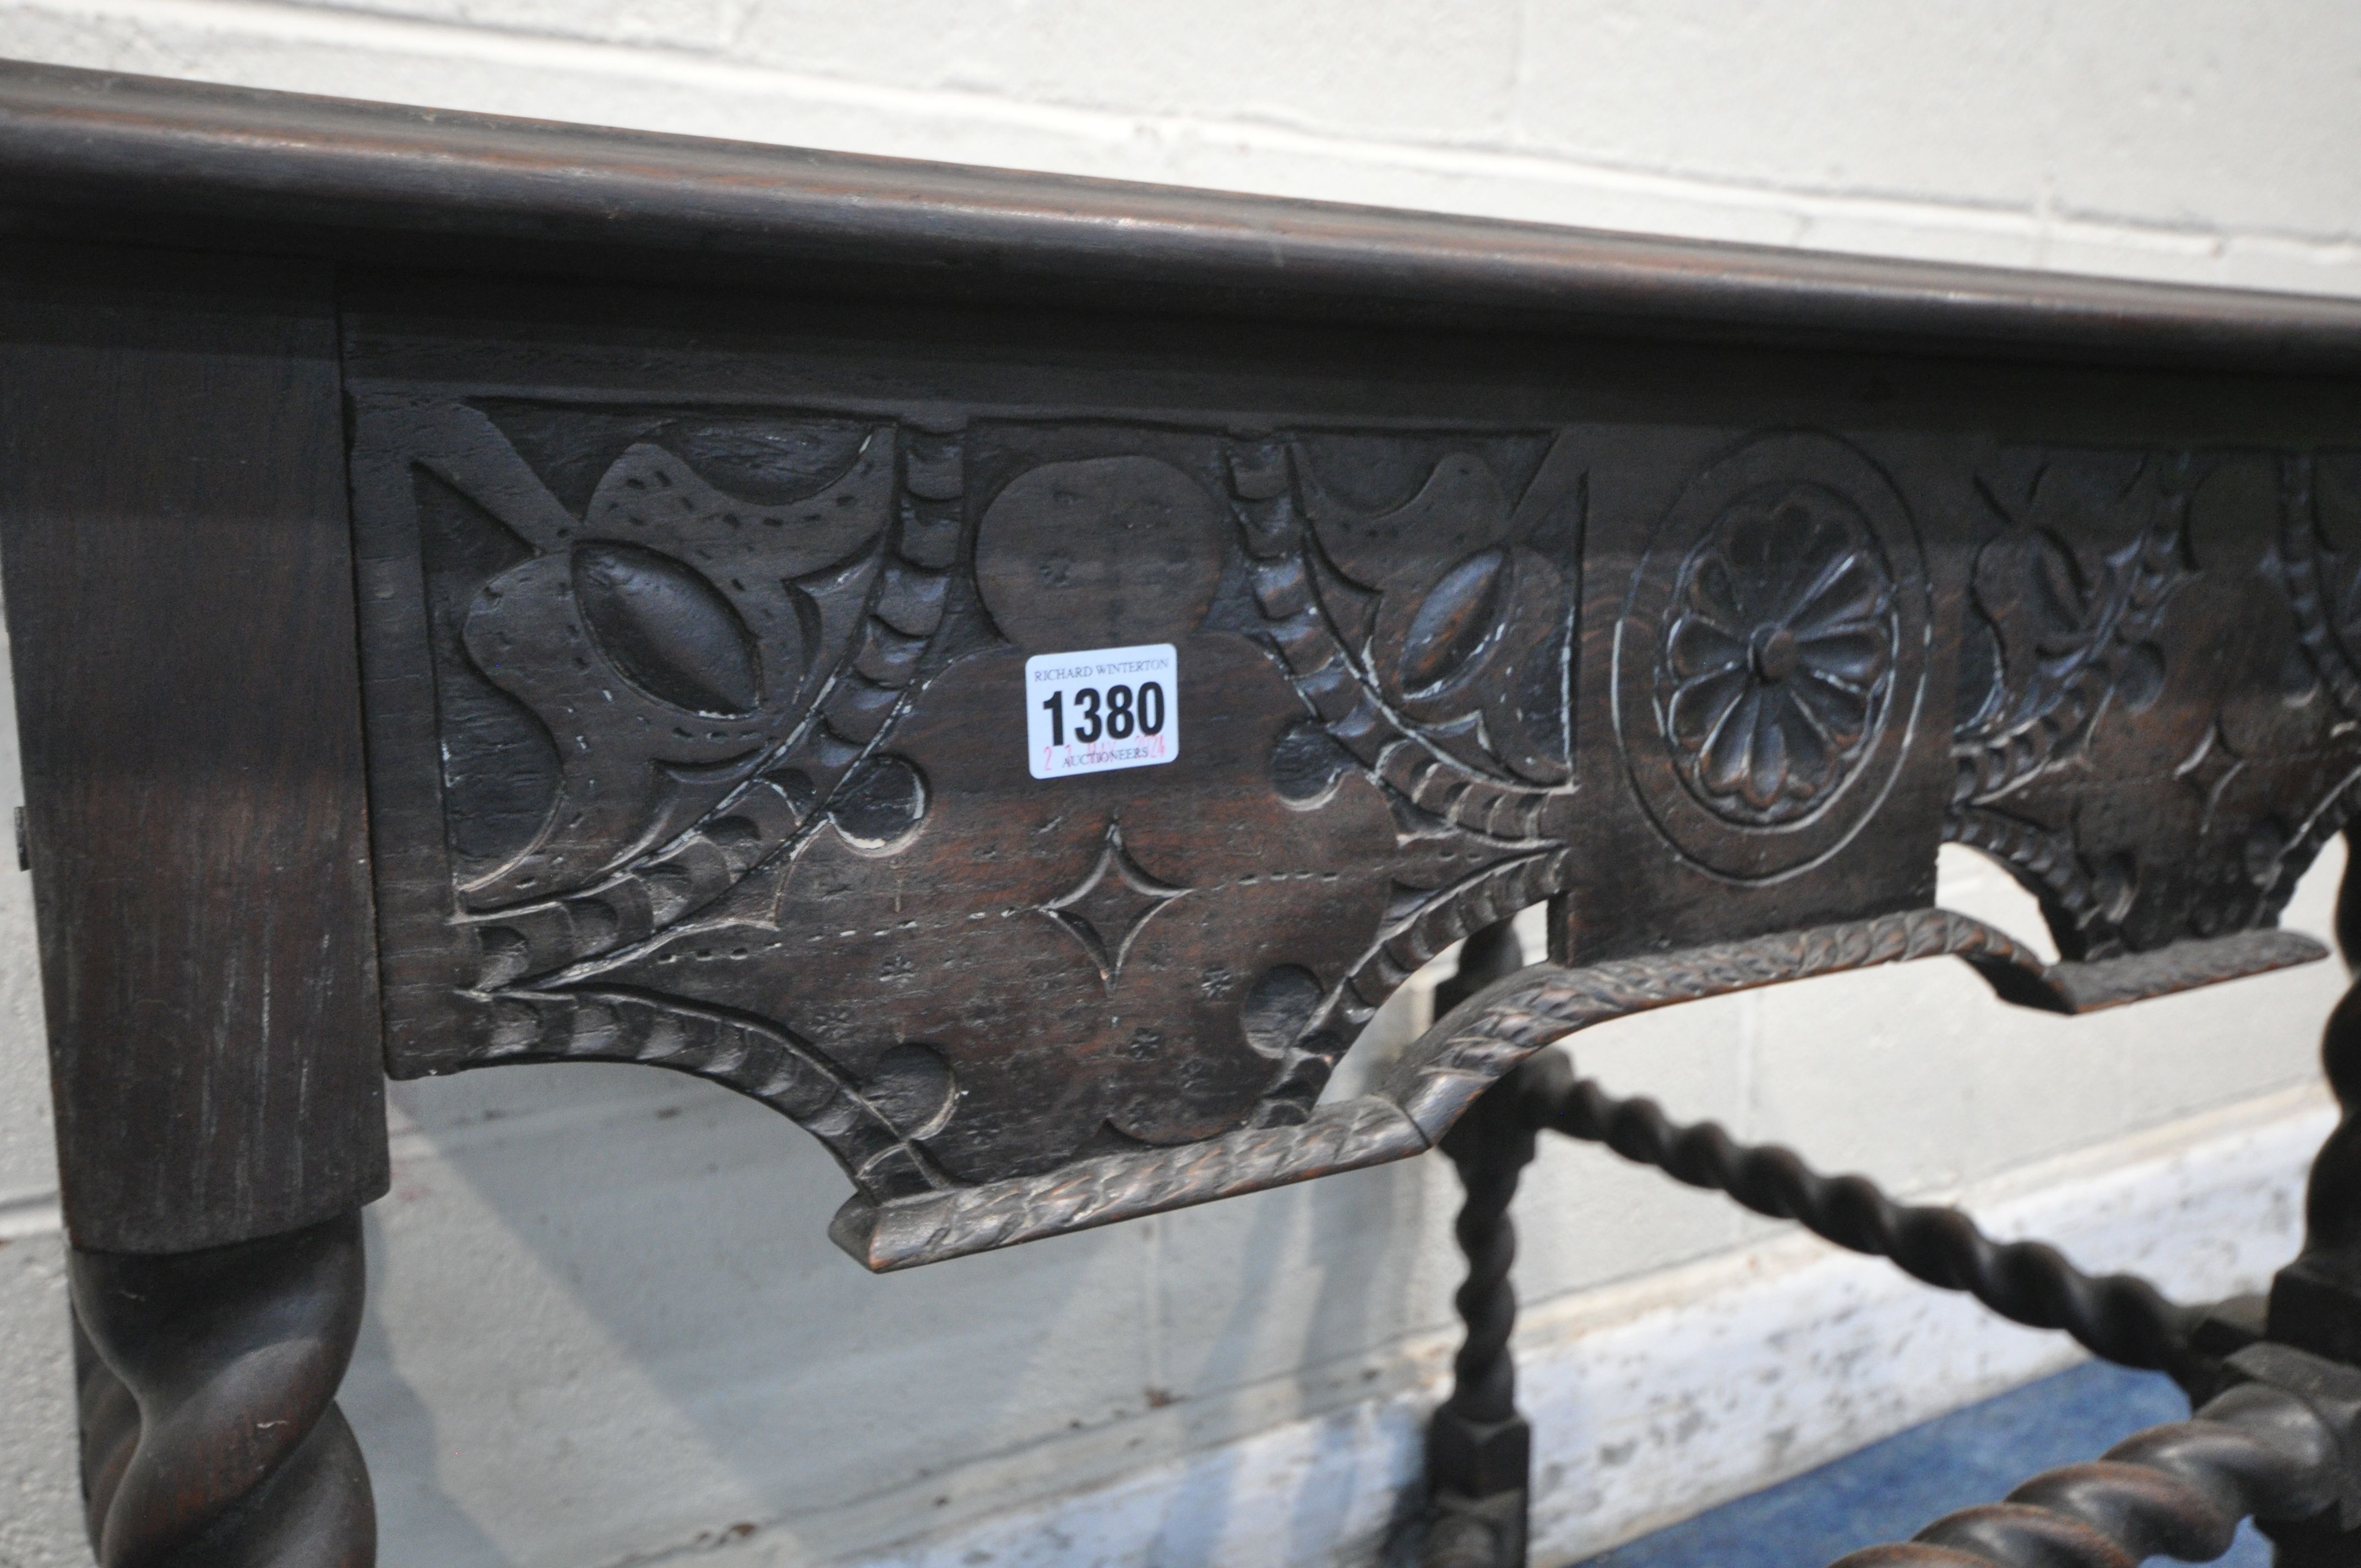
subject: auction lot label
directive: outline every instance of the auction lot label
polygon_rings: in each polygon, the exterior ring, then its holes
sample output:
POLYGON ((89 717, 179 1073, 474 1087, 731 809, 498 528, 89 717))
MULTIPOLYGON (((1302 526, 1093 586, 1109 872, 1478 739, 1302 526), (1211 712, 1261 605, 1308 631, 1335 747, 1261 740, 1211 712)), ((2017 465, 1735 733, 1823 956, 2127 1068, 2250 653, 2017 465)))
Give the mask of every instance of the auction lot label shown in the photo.
POLYGON ((1031 656, 1026 662, 1027 732, 1030 774, 1038 780, 1159 764, 1176 761, 1179 751, 1177 653, 1172 644, 1156 644, 1031 656))

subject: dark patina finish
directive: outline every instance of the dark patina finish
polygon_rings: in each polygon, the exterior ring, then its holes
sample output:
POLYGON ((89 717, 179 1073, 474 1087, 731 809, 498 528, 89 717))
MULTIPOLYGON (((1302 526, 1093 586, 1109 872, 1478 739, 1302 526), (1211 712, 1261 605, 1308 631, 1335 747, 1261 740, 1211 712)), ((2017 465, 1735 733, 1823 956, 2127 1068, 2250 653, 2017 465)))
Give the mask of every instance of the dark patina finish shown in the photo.
MULTIPOLYGON (((1510 1197, 1541 1130, 1592 1139, 2191 1387, 2202 1420, 2132 1441, 2082 1492, 2050 1477, 1877 1561, 2034 1563, 2037 1542, 2204 1541, 2258 1512, 2307 1564, 2350 1549, 2335 1381, 2361 1354, 2352 1124, 2322 1157, 2306 1250, 2261 1310, 2191 1308, 2059 1258, 1578 1084, 1543 1047, 1638 1010, 1875 964, 1957 957, 2008 1003, 2074 1014, 2325 957, 2275 922, 2299 876, 2361 805, 2361 306, 1839 258, 809 154, 14 66, 0 67, 7 306, 0 311, 0 504, 83 1359, 92 1523, 103 1561, 368 1562, 367 1480, 333 1398, 361 1297, 356 1210, 384 1189, 381 1080, 504 1064, 628 1059, 710 1078, 798 1122, 843 1164, 851 1190, 831 1233, 862 1263, 887 1270, 1444 1148, 1467 1180, 1468 1343, 1431 1438, 1435 1565, 1521 1560, 1529 1438, 1512 1400, 1510 1197), (1470 934, 1450 1013, 1366 1096, 1323 1097, 1360 1027, 1412 971, 1470 934), (2063 960, 1931 904, 1942 842, 1992 855, 2038 897, 2063 960), (1548 961, 1527 969, 1503 922, 1548 903, 1548 961)), ((2330 1027, 2330 1076, 2349 1103, 2356 1067, 2347 1006, 2330 1027)))

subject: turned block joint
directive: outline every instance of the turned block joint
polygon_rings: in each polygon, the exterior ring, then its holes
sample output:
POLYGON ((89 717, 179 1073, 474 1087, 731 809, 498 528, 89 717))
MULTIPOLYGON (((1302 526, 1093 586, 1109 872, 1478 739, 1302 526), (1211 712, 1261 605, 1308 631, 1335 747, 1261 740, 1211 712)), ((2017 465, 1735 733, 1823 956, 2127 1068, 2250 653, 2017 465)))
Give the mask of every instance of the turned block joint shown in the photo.
POLYGON ((1521 1415, 1492 1421, 1472 1420, 1457 1413, 1447 1404, 1436 1411, 1429 1430, 1427 1448, 1428 1475, 1435 1490, 1455 1492, 1469 1497, 1481 1498, 1526 1488, 1531 1462, 1531 1427, 1521 1415))

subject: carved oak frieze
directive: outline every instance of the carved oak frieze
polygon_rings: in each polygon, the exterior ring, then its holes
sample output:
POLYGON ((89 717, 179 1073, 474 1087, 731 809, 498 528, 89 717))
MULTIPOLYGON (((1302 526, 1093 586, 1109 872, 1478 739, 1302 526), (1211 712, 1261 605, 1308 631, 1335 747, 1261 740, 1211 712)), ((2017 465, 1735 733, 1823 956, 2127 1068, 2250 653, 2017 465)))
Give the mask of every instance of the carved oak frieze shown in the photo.
MULTIPOLYGON (((1507 1061, 1413 1055, 1388 1098, 1323 1106, 1329 1074, 1379 1003, 1453 940, 1545 898, 1559 901, 1559 958, 1655 1004, 1719 988, 1669 938, 1777 978, 1786 933, 1928 903, 1934 844, 1946 836, 1994 854, 2040 896, 2070 962, 2048 972, 1961 944, 2011 999, 2074 1011, 2317 956, 2268 928, 2296 873, 2353 804, 2354 519, 2343 461, 1875 441, 1808 431, 1381 428, 680 406, 394 389, 358 397, 356 445, 392 1069, 403 1076, 510 1061, 630 1059, 710 1077, 790 1114, 831 1148, 859 1189, 836 1234, 874 1266, 891 1266, 1417 1151, 1507 1061), (1044 773, 1038 681, 1146 649, 1170 678, 1056 696, 1054 741, 1099 748, 1044 773)), ((1835 938, 1800 973, 1848 963, 1835 938)))
POLYGON ((443 876, 398 967, 446 972, 439 1004, 396 1019, 394 1069, 433 1071, 503 1060, 631 1058, 714 1077, 803 1121, 878 1198, 1050 1171, 1080 1155, 1170 1145, 1302 1121, 1352 1035, 1402 977, 1460 935, 1556 891, 1565 828, 1540 819, 1565 793, 1572 541, 1514 510, 1548 444, 1523 440, 1504 477, 1465 442, 1406 440, 1413 493, 1373 510, 1320 483, 1320 439, 981 422, 952 432, 817 417, 598 416, 494 403, 364 414, 362 516, 414 554, 430 676, 443 876), (1138 642, 1173 645, 1185 740, 1169 763, 1041 783, 1025 758, 1026 661, 1033 655, 1138 642), (1373 543, 1406 528, 1457 531, 1458 555, 1420 577, 1422 555, 1373 543), (1308 702, 1326 653, 1362 707, 1308 702), (1316 625, 1290 627, 1282 576, 1291 567, 1316 625), (1276 464, 1284 493, 1241 496, 1256 462, 1276 464))

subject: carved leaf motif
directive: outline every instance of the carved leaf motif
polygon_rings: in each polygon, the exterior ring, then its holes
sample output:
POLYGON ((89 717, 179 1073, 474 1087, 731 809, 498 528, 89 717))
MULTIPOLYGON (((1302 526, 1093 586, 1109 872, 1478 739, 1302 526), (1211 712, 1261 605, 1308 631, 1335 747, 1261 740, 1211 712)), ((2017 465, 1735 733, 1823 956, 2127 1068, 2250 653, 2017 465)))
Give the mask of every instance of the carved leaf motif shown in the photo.
MULTIPOLYGON (((517 538, 443 575, 436 649, 545 723, 564 761, 549 828, 487 877, 470 866, 449 921, 467 1039, 455 1061, 610 1058, 659 1064, 727 1082, 802 1121, 876 1197, 1041 1168, 1082 1149, 1191 1142, 1234 1127, 1301 1120, 1356 1025, 1433 950, 1562 887, 1565 857, 1549 814, 1565 801, 1577 471, 1510 504, 1488 459, 1427 436, 1396 445, 1423 502, 1373 520, 1417 538, 1360 539, 1359 565, 1399 564, 1373 590, 1337 571, 1304 521, 1286 447, 1246 478, 1272 526, 1250 537, 1247 592, 1301 623, 1261 638, 1237 598, 1241 514, 1168 431, 1135 453, 1063 443, 1011 476, 997 431, 978 470, 997 484, 987 506, 965 497, 967 435, 877 427, 839 476, 798 500, 776 478, 726 490, 687 418, 667 415, 601 471, 555 416, 517 446, 470 410, 452 410, 409 450, 517 538), (1089 614, 1182 641, 1191 703, 1230 715, 1165 772, 1078 782, 1052 801, 979 737, 978 713, 1023 710, 1019 688, 980 698, 975 682, 1015 680, 1026 646, 1090 641, 1089 614), (578 516, 526 465, 522 449, 568 488, 604 472, 578 516), (1090 859, 1119 832, 1129 874, 1089 882, 1090 859), (1174 800, 1215 801, 1216 829, 1174 800), (1041 817, 1003 832, 1013 802, 1041 817)), ((1498 444, 1504 471, 1543 456, 1539 436, 1498 444)))
POLYGON ((588 984, 670 927, 697 919, 824 816, 853 841, 885 850, 926 811, 925 780, 878 747, 942 615, 946 576, 910 558, 941 559, 957 531, 957 441, 909 436, 910 465, 939 496, 895 501, 896 432, 872 428, 843 472, 807 496, 755 502, 723 492, 664 447, 640 442, 608 466, 581 520, 572 517, 482 413, 451 409, 419 460, 535 552, 482 584, 460 627, 469 662, 546 726, 563 767, 556 798, 536 837, 507 861, 461 884, 462 925, 478 942, 484 990, 588 984))
POLYGON ((1233 488, 1250 552, 1269 562, 1257 569, 1257 602, 1272 623, 1271 639, 1335 742, 1375 774, 1411 777, 1421 803, 1483 831, 1529 835, 1570 776, 1573 598, 1565 573, 1535 543, 1545 533, 1562 549, 1579 534, 1582 488, 1569 452, 1554 452, 1514 507, 1482 458, 1465 451, 1439 458, 1410 499, 1390 511, 1361 513, 1322 487, 1300 445, 1277 443, 1232 452, 1233 488))
MULTIPOLYGON (((600 412, 598 437, 519 436, 569 499, 564 504, 472 410, 410 401, 388 467, 426 468, 460 491, 485 549, 429 556, 425 669, 476 674, 533 709, 567 760, 551 828, 494 877, 465 881, 521 843, 540 795, 451 881, 414 876, 387 955, 451 999, 456 1047, 425 1046, 411 1066, 598 1057, 693 1071, 767 1102, 819 1135, 872 1199, 933 1192, 1071 1164, 1164 1170, 1210 1171, 1252 1130, 1304 1120, 1351 1029, 1441 947, 1603 869, 1597 841, 1577 848, 1568 762, 1583 461, 1568 432, 1511 503, 1545 436, 1375 433, 1348 438, 1363 480, 1326 494, 1302 461, 1342 441, 994 417, 974 433, 832 421, 822 442, 781 416, 798 465, 714 466, 683 414, 600 412), (1223 716, 1173 767, 1036 786, 999 720, 1025 708, 1024 652, 1140 628, 1181 641, 1196 709, 1223 716), (662 433, 609 462, 620 428, 662 433)), ((1714 458, 1646 544, 1612 643, 1614 737, 1655 824, 1690 867, 1733 880, 1807 875, 1888 797, 1847 779, 1906 779, 1915 832, 1931 807, 1909 739, 1929 646, 1926 554, 1897 482, 1835 436, 1778 432, 1714 458), (1795 843, 1790 861, 1724 850, 1732 839, 1795 843)), ((2236 880, 2183 901, 2191 925, 2267 919, 2281 880, 2356 804, 2345 735, 2247 748, 2235 723, 2153 776, 2075 796, 2059 759, 2106 713, 2140 708, 2162 690, 2161 602, 2193 569, 2167 492, 2118 464, 2059 488, 2026 487, 1971 576, 1991 649, 1969 685, 1954 832, 2037 872, 2101 946, 2171 877, 2236 880), (2233 851, 2198 865, 2125 853, 2120 825, 2171 795, 2233 851), (2303 769, 2338 783, 2302 820, 2256 816, 2303 769), (2004 790, 2021 747, 2039 785, 1995 806, 1974 795, 1994 754, 2004 790)), ((1818 938, 1834 951, 1936 941, 1916 916, 1818 938)), ((2361 592, 2343 573, 2313 609, 2339 637, 2361 592)), ((434 791, 422 781, 404 831, 433 848, 434 791)), ((730 439, 758 450, 763 416, 736 412, 730 439)), ((1664 970, 1642 963, 1626 979, 1662 1002, 1664 970)), ((1760 947, 1792 973, 1789 938, 1760 947)))
POLYGON ((2281 571, 2306 657, 2346 713, 2361 717, 2361 453, 2348 450, 2283 461, 2281 571))
POLYGON ((1397 668, 1399 687, 1409 700, 1433 699, 1479 663, 1477 656, 1500 631, 1510 575, 1508 553, 1495 547, 1469 555, 1449 569, 1420 600, 1404 636, 1397 668))
POLYGON ((2004 455, 1981 486, 2004 524, 1975 562, 1974 603, 1989 633, 1982 659, 1965 662, 1955 752, 1960 770, 1945 834, 1989 852, 2038 895, 2062 951, 2074 958, 2103 958, 2270 924, 2301 868, 2345 816, 2346 764, 2335 760, 2334 703, 2320 702, 2312 667, 2329 642, 2304 529, 2283 532, 2279 555, 2262 561, 2288 587, 2294 639, 2280 644, 2279 626, 2252 599, 2251 510, 2270 500, 2249 460, 2162 453, 2073 451, 2004 455), (2268 690, 2240 690, 2236 678, 2264 673, 2268 690))
POLYGON ((496 513, 544 551, 485 583, 465 621, 464 644, 483 675, 537 714, 555 740, 563 773, 557 799, 539 836, 522 851, 464 890, 470 907, 489 911, 583 889, 668 843, 745 789, 771 754, 796 736, 810 667, 829 668, 843 658, 881 567, 880 543, 893 510, 893 434, 873 432, 846 474, 802 502, 757 508, 719 490, 663 448, 642 443, 625 451, 602 477, 581 525, 551 523, 556 504, 505 445, 489 457, 505 469, 501 486, 478 486, 496 513), (835 565, 818 610, 795 580, 835 565))
POLYGON ((2021 786, 2087 743, 2111 705, 2144 709, 2161 693, 2165 669, 2159 633, 2171 595, 2196 576, 2186 561, 2186 497, 2167 489, 2153 465, 2144 465, 2097 498, 2086 475, 2054 477, 2054 464, 2040 470, 2026 499, 2014 504, 1987 486, 1982 493, 2006 524, 1979 553, 1972 583, 1976 604, 1990 629, 1995 652, 1983 691, 1963 694, 1962 717, 1953 748, 1962 762, 1961 799, 1989 803, 2021 786), (2079 536, 2114 537, 2113 546, 2078 554, 2046 520, 2053 517, 2079 536))
POLYGON ((605 659, 639 689, 684 709, 723 717, 744 716, 761 704, 761 665, 752 637, 741 618, 711 583, 680 561, 639 545, 601 542, 583 544, 572 553, 572 587, 592 641, 605 659))
MULTIPOLYGON (((601 983, 689 996, 734 1014, 775 1016, 863 1085, 911 1041, 940 1053, 960 1090, 957 1103, 922 1136, 927 1155, 957 1180, 984 1180, 1056 1165, 1095 1138, 1159 1144, 1192 1142, 1240 1124, 1290 1074, 1316 1090, 1343 1038, 1303 1039, 1381 925, 1394 833, 1379 792, 1357 773, 1316 806, 1289 804, 1268 782, 1269 755, 1300 710, 1268 653, 1231 632, 1195 632, 1180 649, 1178 704, 1229 715, 1162 767, 1082 775, 1048 792, 1029 777, 1022 747, 978 743, 978 716, 1017 710, 1024 694, 1022 651, 989 647, 950 664, 926 687, 894 738, 931 794, 923 822, 884 853, 823 827, 763 872, 768 896, 739 898, 628 953, 601 983), (1313 1007, 1253 1004, 1252 976, 1284 961, 1316 978, 1313 1007), (1219 831, 1206 831, 1203 802, 1218 802, 1219 831)), ((890 1118, 908 1127, 913 1092, 895 1091, 890 1118)))

